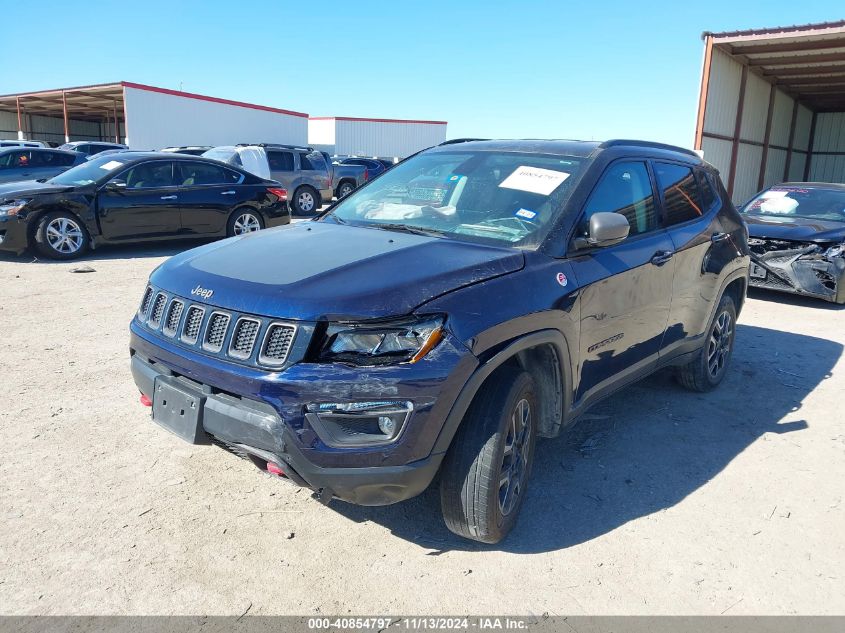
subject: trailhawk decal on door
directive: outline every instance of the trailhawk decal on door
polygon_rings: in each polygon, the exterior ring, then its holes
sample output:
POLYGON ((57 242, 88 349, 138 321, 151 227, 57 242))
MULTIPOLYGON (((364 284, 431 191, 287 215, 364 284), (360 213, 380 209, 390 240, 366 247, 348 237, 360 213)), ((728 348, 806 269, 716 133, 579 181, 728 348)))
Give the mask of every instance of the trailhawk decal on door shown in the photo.
POLYGON ((620 340, 624 337, 624 333, 620 333, 613 336, 592 345, 593 346, 588 347, 587 352, 590 353, 620 340))

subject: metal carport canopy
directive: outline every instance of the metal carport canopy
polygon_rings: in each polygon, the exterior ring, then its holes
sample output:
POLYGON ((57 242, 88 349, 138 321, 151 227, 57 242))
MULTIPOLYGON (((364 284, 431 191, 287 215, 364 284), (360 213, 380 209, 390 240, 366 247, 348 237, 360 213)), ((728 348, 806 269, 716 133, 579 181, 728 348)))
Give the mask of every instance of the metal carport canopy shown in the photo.
MULTIPOLYGON (((69 119, 88 121, 99 121, 105 120, 124 122, 124 82, 111 83, 6 95, 0 95, 0 110, 17 113, 18 129, 22 134, 24 125, 23 115, 39 115, 63 118, 66 142, 69 138, 69 119)), ((115 141, 118 142, 119 124, 116 128, 115 141)))

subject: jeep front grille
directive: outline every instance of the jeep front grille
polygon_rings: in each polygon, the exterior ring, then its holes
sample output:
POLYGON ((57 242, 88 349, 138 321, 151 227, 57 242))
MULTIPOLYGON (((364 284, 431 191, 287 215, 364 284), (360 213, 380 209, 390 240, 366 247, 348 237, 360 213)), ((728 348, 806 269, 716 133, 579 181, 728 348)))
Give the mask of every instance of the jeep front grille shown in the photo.
POLYGON ((207 325, 203 342, 203 347, 211 351, 220 351, 223 344, 230 320, 230 315, 220 312, 214 312, 210 317, 207 325))
POLYGON ((188 310, 183 329, 182 340, 187 343, 193 344, 197 342, 198 337, 204 314, 204 309, 193 304, 188 310))
POLYGON ((260 328, 260 322, 254 319, 241 317, 236 323, 229 350, 229 355, 236 358, 245 359, 250 357, 260 328))
POLYGON ((173 299, 170 304, 164 324, 163 328, 163 332, 167 335, 171 337, 176 334, 184 307, 184 303, 177 299, 173 299))
MULTIPOLYGON (((277 371, 288 363, 299 328, 297 323, 286 322, 259 315, 247 314, 221 309, 158 289, 154 286, 146 286, 135 321, 145 329, 161 337, 167 338, 169 343, 190 350, 227 361, 277 371)), ((309 336, 313 331, 313 325, 303 324, 309 336)))
POLYGON ((139 316, 143 319, 147 315, 153 295, 153 288, 148 286, 145 292, 138 312, 139 316))
POLYGON ((149 321, 149 325, 154 328, 156 328, 160 325, 167 299, 166 295, 159 293, 156 296, 152 305, 149 321))
POLYGON ((264 339, 261 352, 259 356, 259 362, 270 365, 282 365, 286 361, 296 329, 295 327, 287 324, 273 323, 269 327, 264 339))

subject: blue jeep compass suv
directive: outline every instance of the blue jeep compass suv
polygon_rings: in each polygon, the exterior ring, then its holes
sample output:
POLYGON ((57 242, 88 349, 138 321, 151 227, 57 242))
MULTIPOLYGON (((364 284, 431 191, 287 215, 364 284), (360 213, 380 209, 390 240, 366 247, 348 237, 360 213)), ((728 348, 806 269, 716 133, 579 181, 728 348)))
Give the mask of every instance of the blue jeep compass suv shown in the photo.
POLYGON ((392 504, 423 492, 438 472, 443 515, 450 530, 471 539, 495 543, 511 530, 526 493, 537 437, 553 437, 600 399, 661 367, 673 366, 682 385, 701 392, 714 388, 724 378, 732 351, 736 319, 745 297, 749 264, 746 229, 713 168, 687 149, 636 141, 583 142, 577 141, 460 141, 422 151, 345 198, 315 220, 232 238, 178 254, 153 271, 131 329, 131 368, 143 402, 152 407, 152 419, 190 443, 216 443, 272 473, 312 489, 323 503, 336 498, 363 505, 392 504))

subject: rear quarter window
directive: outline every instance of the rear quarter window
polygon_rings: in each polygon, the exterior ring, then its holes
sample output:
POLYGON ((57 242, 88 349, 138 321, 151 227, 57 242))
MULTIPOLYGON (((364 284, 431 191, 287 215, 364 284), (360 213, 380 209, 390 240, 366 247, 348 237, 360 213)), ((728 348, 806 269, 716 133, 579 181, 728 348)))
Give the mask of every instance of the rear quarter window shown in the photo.
POLYGON ((656 162, 653 164, 658 186, 662 194, 665 219, 665 224, 669 226, 686 222, 701 217, 703 213, 703 205, 699 182, 696 178, 692 168, 682 165, 667 163, 656 162))

